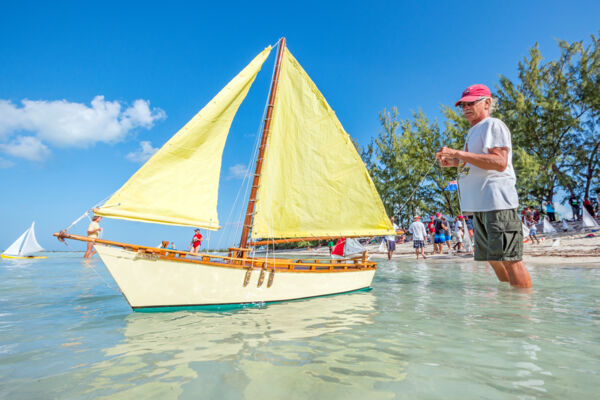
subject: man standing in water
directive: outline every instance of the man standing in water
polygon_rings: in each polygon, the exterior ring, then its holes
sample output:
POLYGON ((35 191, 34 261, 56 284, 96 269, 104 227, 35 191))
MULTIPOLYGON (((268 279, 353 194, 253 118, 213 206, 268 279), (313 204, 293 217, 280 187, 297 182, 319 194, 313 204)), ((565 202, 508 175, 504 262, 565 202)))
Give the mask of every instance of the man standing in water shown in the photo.
POLYGON ((99 233, 102 229, 99 224, 102 218, 101 216, 95 215, 90 223, 88 227, 88 238, 93 239, 93 241, 88 242, 87 250, 84 255, 84 258, 90 258, 97 252, 93 248, 94 244, 94 240, 98 238, 99 237, 99 233))
MULTIPOLYGON (((395 251, 395 244, 396 236, 394 235, 387 235, 385 237, 388 253, 388 260, 392 259, 393 252, 395 251)), ((392 215, 391 220, 391 222, 393 226, 394 231, 398 231, 399 229, 398 225, 396 225, 394 221, 394 217, 392 215)))
POLYGON ((420 253, 422 255, 423 259, 427 258, 424 251, 425 241, 427 234, 426 229, 424 225, 420 220, 420 216, 414 216, 414 222, 410 225, 408 230, 413 236, 413 247, 415 250, 417 261, 420 253))
POLYGON ((484 85, 476 84, 467 88, 455 105, 461 107, 464 117, 469 121, 471 126, 466 137, 464 151, 442 147, 436 154, 436 158, 442 167, 459 167, 459 182, 461 204, 463 211, 474 213, 474 224, 475 260, 489 262, 500 281, 507 282, 518 288, 528 288, 532 286, 530 276, 522 261, 523 239, 521 221, 517 212, 518 204, 518 195, 515 187, 516 179, 512 165, 512 148, 510 131, 501 120, 490 117, 493 103, 490 90, 484 85))

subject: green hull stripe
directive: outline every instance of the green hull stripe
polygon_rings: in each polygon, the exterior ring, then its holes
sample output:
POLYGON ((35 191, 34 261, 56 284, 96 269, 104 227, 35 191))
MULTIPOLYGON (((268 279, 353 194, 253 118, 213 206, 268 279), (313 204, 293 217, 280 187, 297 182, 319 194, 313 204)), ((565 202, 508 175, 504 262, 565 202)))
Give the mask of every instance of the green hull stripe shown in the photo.
POLYGON ((236 310, 248 308, 260 308, 266 305, 285 302, 298 301, 321 297, 327 297, 366 291, 370 291, 372 287, 367 287, 346 292, 315 296, 296 299, 253 303, 214 304, 200 305, 161 306, 143 307, 133 308, 134 312, 148 313, 172 312, 181 311, 191 311, 195 310, 200 311, 212 311, 216 312, 236 310))

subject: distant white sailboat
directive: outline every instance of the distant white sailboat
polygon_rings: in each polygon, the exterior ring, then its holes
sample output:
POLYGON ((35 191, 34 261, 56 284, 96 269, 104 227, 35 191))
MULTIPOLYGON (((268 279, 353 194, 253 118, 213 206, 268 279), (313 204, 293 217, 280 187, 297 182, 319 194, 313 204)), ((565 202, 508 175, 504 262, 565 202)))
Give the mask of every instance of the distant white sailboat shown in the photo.
POLYGON ((554 227, 550 222, 548 218, 549 217, 544 217, 543 222, 543 232, 547 234, 548 233, 556 233, 557 231, 554 227))
POLYGON ((582 214, 583 226, 587 228, 600 228, 600 226, 596 220, 592 217, 586 209, 587 208, 583 207, 582 212, 582 214))
POLYGON ((34 231, 35 222, 32 222, 31 227, 27 230, 0 255, 0 257, 15 259, 47 258, 47 256, 33 256, 32 254, 45 250, 39 245, 36 239, 34 231))

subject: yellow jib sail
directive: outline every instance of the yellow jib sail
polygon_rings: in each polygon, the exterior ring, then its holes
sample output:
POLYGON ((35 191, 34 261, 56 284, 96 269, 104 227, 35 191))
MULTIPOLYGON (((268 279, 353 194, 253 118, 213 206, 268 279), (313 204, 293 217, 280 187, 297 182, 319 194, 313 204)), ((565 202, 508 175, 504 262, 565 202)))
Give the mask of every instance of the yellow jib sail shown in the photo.
POLYGON ((258 193, 251 238, 285 238, 315 236, 337 236, 394 234, 393 229, 374 185, 350 138, 316 86, 287 49, 283 56, 276 98, 258 193))
POLYGON ((194 226, 215 230, 219 228, 217 204, 219 179, 223 149, 232 121, 254 80, 271 50, 270 46, 263 51, 231 81, 196 115, 155 154, 100 208, 97 214, 114 218, 173 225, 194 226))

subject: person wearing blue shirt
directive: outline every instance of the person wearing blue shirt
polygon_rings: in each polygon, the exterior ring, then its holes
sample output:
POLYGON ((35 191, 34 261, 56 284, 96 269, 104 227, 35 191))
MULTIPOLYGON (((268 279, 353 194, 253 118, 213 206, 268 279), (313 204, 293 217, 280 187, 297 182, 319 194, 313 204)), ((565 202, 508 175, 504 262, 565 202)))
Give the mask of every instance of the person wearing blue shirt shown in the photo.
POLYGON ((549 200, 546 204, 546 214, 547 214, 550 221, 550 222, 554 222, 555 220, 555 211, 550 201, 549 200))

